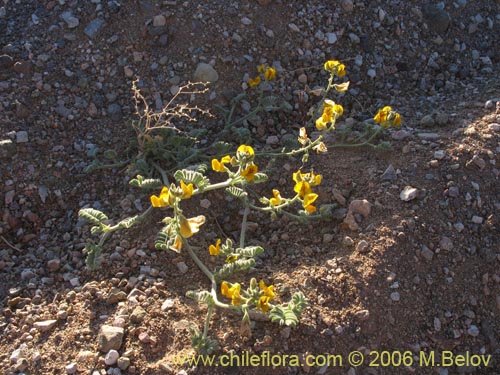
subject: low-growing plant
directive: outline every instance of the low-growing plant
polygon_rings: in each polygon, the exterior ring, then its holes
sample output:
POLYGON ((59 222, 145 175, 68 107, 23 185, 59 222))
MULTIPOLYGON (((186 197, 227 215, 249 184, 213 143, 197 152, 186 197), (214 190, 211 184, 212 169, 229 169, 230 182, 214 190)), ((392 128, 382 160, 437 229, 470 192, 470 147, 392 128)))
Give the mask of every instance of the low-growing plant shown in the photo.
MULTIPOLYGON (((209 322, 215 307, 240 313, 242 317, 240 332, 245 335, 250 335, 250 318, 257 313, 281 325, 296 326, 307 305, 303 292, 296 291, 287 302, 278 303, 277 290, 263 280, 252 278, 245 288, 243 282, 228 282, 237 272, 249 270, 256 265, 255 258, 265 251, 261 246, 250 246, 246 244, 247 220, 250 210, 266 212, 274 216, 284 215, 303 221, 330 218, 333 205, 327 204, 317 207, 318 194, 314 190, 322 181, 322 176, 314 171, 302 172, 311 152, 324 153, 331 147, 358 147, 365 146, 378 147, 373 142, 385 128, 401 125, 401 116, 389 106, 380 109, 365 132, 346 143, 325 144, 325 134, 337 131, 336 125, 344 110, 342 106, 329 98, 331 92, 347 92, 350 82, 335 83, 336 78, 341 79, 345 76, 345 66, 338 61, 330 60, 323 65, 330 76, 319 103, 313 108, 309 122, 299 130, 297 147, 291 150, 284 149, 278 152, 255 152, 251 146, 244 144, 239 145, 233 154, 224 154, 213 158, 210 164, 212 171, 224 175, 225 180, 213 183, 209 178, 206 165, 194 165, 189 168, 179 169, 173 175, 175 182, 169 182, 163 172, 160 179, 145 178, 139 175, 130 181, 131 185, 144 189, 154 190, 160 194, 150 194, 150 207, 141 214, 122 220, 114 225, 109 225, 109 219, 103 212, 90 208, 81 209, 78 215, 92 224, 91 233, 101 235, 97 243, 89 242, 86 247, 88 267, 95 268, 98 264, 105 240, 116 230, 128 228, 143 221, 153 209, 165 210, 166 214, 162 221, 164 225, 159 231, 155 241, 155 248, 180 253, 185 250, 209 280, 211 286, 206 290, 187 291, 188 296, 208 306, 203 330, 192 328, 192 345, 204 354, 216 349, 217 343, 208 336, 209 322), (208 267, 201 259, 191 244, 207 221, 204 215, 195 216, 187 213, 182 203, 194 196, 221 189, 241 202, 243 214, 238 245, 229 238, 219 238, 206 249, 207 253, 218 260, 216 267, 208 267), (262 198, 254 189, 254 185, 266 182, 269 176, 260 171, 261 159, 302 155, 302 164, 290 177, 293 187, 293 194, 288 197, 275 188, 262 198), (314 123, 316 131, 314 140, 308 136, 307 130, 314 123)), ((274 79, 277 73, 272 67, 260 66, 258 76, 249 80, 249 86, 254 89, 274 79)), ((147 137, 156 126, 144 122, 138 132, 138 137, 147 137)), ((260 99, 255 111, 266 110, 261 90, 260 99)), ((225 120, 231 122, 233 107, 225 120)), ((182 113, 181 109, 172 113, 182 113)))

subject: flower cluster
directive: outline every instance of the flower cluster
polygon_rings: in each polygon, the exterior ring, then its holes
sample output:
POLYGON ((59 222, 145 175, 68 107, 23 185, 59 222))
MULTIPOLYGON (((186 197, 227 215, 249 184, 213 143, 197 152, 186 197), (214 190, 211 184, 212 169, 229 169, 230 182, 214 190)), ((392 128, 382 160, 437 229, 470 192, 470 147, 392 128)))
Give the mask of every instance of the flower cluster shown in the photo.
POLYGON ((336 121, 343 113, 343 109, 342 105, 338 104, 331 100, 327 99, 323 102, 323 112, 321 116, 317 119, 315 123, 318 130, 323 130, 327 129, 330 123, 330 129, 334 128, 336 121))
POLYGON ((379 124, 384 128, 388 128, 392 125, 397 127, 401 125, 402 120, 400 114, 393 110, 391 106, 385 106, 377 112, 377 113, 374 117, 374 121, 379 124))
POLYGON ((316 207, 312 205, 316 200, 318 198, 318 194, 312 192, 312 187, 319 185, 322 181, 322 176, 313 172, 307 173, 303 173, 299 170, 293 174, 293 179, 295 182, 294 190, 302 201, 303 207, 307 213, 311 213, 316 211, 316 207))
POLYGON ((164 186, 161 191, 159 196, 153 195, 150 196, 150 200, 153 207, 159 207, 172 206, 176 199, 187 199, 191 197, 194 191, 194 187, 192 183, 186 185, 184 181, 181 181, 179 188, 175 184, 171 184, 170 188, 164 186))
POLYGON ((257 66, 257 70, 259 74, 254 78, 250 78, 248 82, 249 86, 252 87, 258 86, 261 82, 261 75, 263 76, 264 80, 269 81, 274 80, 276 77, 276 69, 272 68, 273 67, 268 67, 264 64, 257 66))
POLYGON ((340 78, 344 77, 346 73, 345 70, 345 65, 336 60, 327 60, 324 65, 324 69, 328 72, 340 78))
POLYGON ((259 170, 257 165, 253 163, 255 153, 252 147, 247 145, 240 145, 237 150, 236 155, 237 156, 231 157, 229 155, 223 156, 220 160, 214 159, 211 162, 212 169, 217 172, 227 172, 231 177, 234 175, 226 166, 226 164, 230 164, 234 167, 239 167, 237 174, 244 178, 248 182, 253 182, 255 176, 259 170))
POLYGON ((259 287, 256 289, 256 281, 252 280, 250 288, 245 291, 241 292, 241 286, 238 282, 233 284, 225 281, 221 282, 221 291, 222 295, 230 299, 233 306, 240 306, 244 304, 256 304, 257 308, 266 314, 270 309, 270 301, 275 297, 274 286, 272 285, 267 286, 262 279, 259 283, 259 287))

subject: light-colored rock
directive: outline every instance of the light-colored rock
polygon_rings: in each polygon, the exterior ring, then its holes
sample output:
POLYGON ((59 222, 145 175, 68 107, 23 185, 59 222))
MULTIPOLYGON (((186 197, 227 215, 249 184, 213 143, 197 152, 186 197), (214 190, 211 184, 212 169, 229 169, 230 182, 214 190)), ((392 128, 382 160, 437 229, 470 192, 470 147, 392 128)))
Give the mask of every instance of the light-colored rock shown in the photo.
POLYGON ((213 83, 218 81, 219 77, 218 73, 217 72, 212 65, 205 63, 199 63, 194 73, 193 78, 195 82, 208 82, 213 83))
POLYGON ((364 240, 361 240, 357 245, 356 247, 356 251, 360 253, 367 253, 369 250, 370 246, 368 242, 364 240))
POLYGON ((161 14, 159 15, 154 16, 153 21, 153 26, 156 27, 161 27, 166 25, 166 19, 164 15, 161 14))
POLYGON ((453 243, 451 239, 445 236, 443 236, 440 241, 439 244, 440 249, 447 251, 449 251, 453 250, 453 243))
POLYGON ((119 352, 114 349, 110 349, 112 350, 108 351, 104 359, 105 364, 109 366, 114 365, 117 361, 119 357, 119 352))
POLYGON ((120 346, 121 347, 124 334, 124 328, 120 327, 117 327, 106 325, 101 326, 101 327, 98 339, 99 350, 103 352, 108 352, 112 349, 119 350, 120 346))
POLYGON ((370 215, 372 206, 370 202, 365 199, 361 200, 357 199, 351 202, 349 206, 349 211, 350 211, 355 214, 359 214, 366 218, 370 215))
POLYGON ((403 201, 407 202, 412 200, 416 198, 418 194, 418 189, 415 188, 410 186, 406 186, 401 192, 400 195, 400 199, 403 201))
POLYGON ((35 322, 33 325, 33 327, 37 329, 41 332, 45 332, 50 330, 55 327, 56 323, 57 325, 57 320, 47 320, 43 321, 35 322))

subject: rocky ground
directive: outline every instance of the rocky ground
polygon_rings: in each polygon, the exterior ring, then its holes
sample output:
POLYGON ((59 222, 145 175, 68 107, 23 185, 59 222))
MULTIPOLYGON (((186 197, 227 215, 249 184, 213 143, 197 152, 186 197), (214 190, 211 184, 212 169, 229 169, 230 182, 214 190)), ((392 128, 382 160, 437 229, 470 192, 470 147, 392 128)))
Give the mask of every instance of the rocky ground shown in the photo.
MULTIPOLYGON (((0 368, 7 374, 259 374, 271 372, 278 374, 499 374, 500 360, 500 248, 498 216, 500 211, 499 156, 500 113, 499 44, 500 5, 494 1, 389 1, 343 0, 338 2, 261 0, 241 1, 67 0, 21 1, 5 0, 0 3, 0 237, 0 330, 0 368), (278 149, 307 122, 309 108, 319 100, 313 91, 327 82, 322 63, 335 57, 346 64, 350 90, 336 99, 346 108, 340 125, 356 126, 373 116, 379 107, 390 104, 403 115, 403 127, 387 131, 382 138, 393 145, 389 151, 331 149, 328 154, 310 158, 307 167, 323 175, 319 201, 338 204, 335 221, 305 226, 291 221, 253 215, 249 242, 265 246, 266 252, 250 275, 273 283, 284 300, 294 291, 302 290, 311 302, 300 325, 295 330, 257 321, 250 339, 239 338, 239 318, 218 311, 211 321, 211 333, 221 343, 219 354, 231 352, 315 354, 334 353, 346 356, 351 350, 380 351, 442 352, 492 354, 491 366, 413 367, 349 367, 346 362, 341 367, 213 368, 177 366, 171 356, 190 353, 189 323, 198 323, 206 310, 184 297, 187 289, 207 288, 208 282, 187 255, 154 251, 152 241, 161 221, 160 213, 139 228, 117 234, 108 243, 101 270, 92 273, 85 267, 83 249, 90 230, 76 218, 80 207, 96 207, 115 220, 142 212, 148 205, 148 196, 129 186, 126 167, 84 173, 96 149, 114 149, 124 159, 134 134, 130 124, 135 115, 131 87, 133 79, 155 109, 161 109, 182 84, 199 79, 212 81, 208 93, 188 99, 215 114, 194 124, 176 123, 182 129, 193 127, 207 131, 200 144, 211 143, 224 123, 214 106, 227 106, 231 98, 245 90, 250 96, 236 112, 242 117, 254 98, 246 83, 261 62, 273 66, 279 73, 271 91, 292 103, 293 111, 264 113, 245 124, 251 133, 255 150, 278 149)), ((193 213, 207 215, 207 229, 199 238, 201 248, 238 229, 239 206, 225 200, 222 194, 212 193, 204 197, 212 203, 191 201, 193 213)), ((300 160, 290 159, 274 164, 268 194, 274 186, 286 191, 291 173, 300 166, 300 160)))

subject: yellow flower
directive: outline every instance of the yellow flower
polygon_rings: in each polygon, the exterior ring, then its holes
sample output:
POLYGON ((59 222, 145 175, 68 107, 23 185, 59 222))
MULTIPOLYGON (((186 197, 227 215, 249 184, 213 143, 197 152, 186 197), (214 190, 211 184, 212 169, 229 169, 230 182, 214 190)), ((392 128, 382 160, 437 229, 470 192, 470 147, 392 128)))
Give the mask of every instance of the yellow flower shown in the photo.
POLYGON ((254 87, 259 85, 261 81, 260 75, 254 78, 255 79, 249 78, 249 79, 248 83, 250 87, 254 87))
POLYGON ((274 287, 273 285, 267 286, 263 280, 262 279, 259 283, 259 288, 260 286, 261 291, 263 291, 265 296, 269 297, 271 300, 275 295, 274 291, 274 287))
POLYGON ((336 60, 330 60, 326 62, 325 61, 324 68, 325 70, 330 73, 339 77, 340 78, 344 76, 345 76, 345 65, 336 60))
POLYGON ((221 284, 221 293, 226 297, 231 299, 232 301, 232 305, 237 306, 241 305, 243 302, 243 300, 240 294, 240 288, 241 288, 240 284, 236 283, 230 286, 228 285, 230 284, 225 281, 224 280, 221 284))
POLYGON ((276 75, 276 70, 274 68, 270 67, 265 70, 264 75, 265 80, 271 80, 275 79, 276 75))
POLYGON ((227 171, 227 167, 225 167, 225 164, 229 163, 231 161, 231 157, 229 155, 225 155, 220 161, 216 159, 212 159, 211 166, 212 164, 212 169, 217 172, 223 172, 227 171))
POLYGON ((294 187, 294 191, 298 194, 300 198, 304 198, 304 197, 312 192, 312 191, 311 187, 309 183, 305 181, 299 181, 301 182, 297 182, 294 187))
POLYGON ((309 139, 307 135, 305 127, 301 127, 303 128, 300 128, 299 133, 298 141, 301 145, 305 146, 308 143, 309 139))
POLYGON ((309 213, 316 211, 316 207, 312 205, 316 200, 318 198, 318 194, 312 193, 308 193, 310 194, 306 194, 303 199, 303 208, 309 213))
POLYGON ((324 142, 320 142, 320 143, 314 146, 313 145, 313 150, 317 152, 318 153, 324 153, 328 151, 328 150, 324 142))
POLYGON ((323 116, 317 119, 315 123, 316 127, 319 131, 324 130, 328 127, 327 126, 328 122, 324 122, 323 116))
POLYGON ((170 247, 170 249, 179 253, 181 253, 180 252, 182 248, 182 240, 181 236, 177 235, 174 242, 170 247))
POLYGON ((394 117, 393 124, 395 126, 400 126, 401 124, 401 117, 399 113, 396 113, 394 117))
POLYGON ((199 231, 200 226, 204 224, 205 222, 205 216, 202 215, 188 219, 187 219, 182 215, 180 215, 180 227, 179 231, 180 235, 184 238, 189 238, 199 231))
POLYGON ((249 163, 246 168, 241 172, 241 176, 245 178, 248 182, 253 182, 255 174, 258 172, 258 166, 253 163, 249 163))
POLYGON ((153 207, 163 207, 172 205, 174 198, 170 193, 168 187, 164 186, 160 192, 160 196, 152 195, 151 194, 150 200, 153 207))
POLYGON ((304 181, 307 182, 313 186, 316 186, 322 183, 322 177, 320 174, 316 174, 313 172, 305 173, 301 173, 300 169, 299 171, 293 173, 293 180, 297 183, 304 181))
POLYGON ((283 200, 278 189, 273 189, 273 195, 274 197, 270 199, 269 200, 270 205, 275 206, 276 206, 281 204, 283 200))
POLYGON ((393 111, 391 106, 385 106, 377 112, 377 113, 374 117, 374 121, 379 124, 381 124, 382 127, 386 128, 390 127, 392 121, 392 125, 396 126, 400 126, 401 124, 401 118, 400 114, 394 111, 393 111))
POLYGON ((266 65, 264 64, 262 64, 257 67, 257 71, 260 73, 264 73, 266 69, 266 65))
POLYGON ((187 185, 181 179, 181 181, 180 185, 183 192, 182 198, 184 199, 188 199, 192 196, 194 189, 193 184, 191 183, 187 185))
POLYGON ((215 245, 210 245, 209 247, 209 251, 210 255, 214 256, 219 255, 220 251, 221 243, 221 239, 218 239, 215 245))
POLYGON ((266 296, 261 296, 258 301, 257 308, 258 308, 265 313, 267 313, 269 310, 269 304, 268 304, 271 298, 266 296))
POLYGON ((246 156, 253 157, 254 155, 254 151, 252 147, 250 146, 244 145, 240 145, 237 150, 237 153, 243 154, 246 156))

